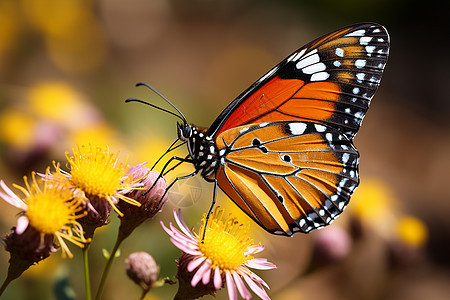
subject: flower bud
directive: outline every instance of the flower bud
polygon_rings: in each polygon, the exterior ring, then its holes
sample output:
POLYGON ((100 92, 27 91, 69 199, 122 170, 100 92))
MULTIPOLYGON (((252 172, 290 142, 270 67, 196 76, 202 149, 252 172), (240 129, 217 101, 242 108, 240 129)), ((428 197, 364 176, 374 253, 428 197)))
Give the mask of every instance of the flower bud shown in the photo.
POLYGON ((136 252, 129 255, 125 262, 126 266, 126 272, 129 278, 133 280, 137 284, 142 287, 143 290, 146 291, 150 290, 154 282, 158 279, 160 268, 156 263, 152 256, 145 252, 136 252))
POLYGON ((124 201, 120 201, 117 205, 118 209, 123 213, 119 230, 124 237, 128 236, 131 232, 143 222, 148 219, 151 218, 162 209, 168 198, 166 191, 167 185, 164 178, 156 171, 150 171, 150 169, 143 167, 144 163, 131 168, 126 175, 130 175, 137 181, 134 185, 134 187, 139 189, 129 189, 121 191, 124 196, 131 198, 139 202, 141 206, 130 205, 124 201))

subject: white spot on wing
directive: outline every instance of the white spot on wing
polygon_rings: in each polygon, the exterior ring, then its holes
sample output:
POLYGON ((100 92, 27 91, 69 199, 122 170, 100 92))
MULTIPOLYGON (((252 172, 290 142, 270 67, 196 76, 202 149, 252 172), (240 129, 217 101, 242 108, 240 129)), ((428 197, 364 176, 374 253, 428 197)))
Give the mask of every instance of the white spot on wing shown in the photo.
POLYGON ((358 94, 360 91, 358 87, 353 88, 353 92, 352 90, 353 94, 358 94))
POLYGON ((357 30, 346 35, 345 35, 346 37, 353 36, 364 36, 365 32, 365 29, 359 29, 361 30, 357 30))
POLYGON ((320 62, 306 67, 302 69, 303 73, 307 74, 311 74, 319 72, 324 71, 326 68, 325 64, 320 62))
POLYGON ((374 46, 366 46, 365 48, 367 53, 370 54, 372 54, 376 47, 374 46))
POLYGON ((323 81, 327 79, 330 75, 329 73, 325 72, 318 72, 320 73, 316 73, 311 76, 311 81, 323 81))
POLYGON ((239 132, 241 134, 249 130, 249 128, 247 127, 242 128, 239 132))
POLYGON ((318 124, 314 124, 315 128, 318 132, 324 132, 326 129, 326 127, 322 125, 318 124))
POLYGON ((288 61, 296 61, 306 52, 306 48, 304 49, 303 49, 299 52, 298 53, 294 53, 289 59, 288 57, 288 61))
POLYGON ((299 135, 303 134, 306 129, 307 125, 304 123, 299 122, 295 123, 290 123, 288 124, 291 134, 295 135, 299 135))
POLYGON ((368 44, 372 39, 372 37, 364 36, 360 38, 360 44, 363 45, 368 45, 368 44))
POLYGON ((333 64, 335 67, 340 67, 341 65, 342 64, 338 61, 334 61, 333 64))
POLYGON ((320 60, 320 58, 318 54, 313 54, 302 59, 297 62, 296 67, 298 69, 302 69, 308 66, 318 63, 320 60))
POLYGON ((358 68, 363 68, 366 64, 366 60, 360 59, 359 59, 355 61, 355 66, 358 68))
POLYGON ((335 53, 336 55, 340 57, 344 57, 344 50, 341 48, 336 48, 335 53))

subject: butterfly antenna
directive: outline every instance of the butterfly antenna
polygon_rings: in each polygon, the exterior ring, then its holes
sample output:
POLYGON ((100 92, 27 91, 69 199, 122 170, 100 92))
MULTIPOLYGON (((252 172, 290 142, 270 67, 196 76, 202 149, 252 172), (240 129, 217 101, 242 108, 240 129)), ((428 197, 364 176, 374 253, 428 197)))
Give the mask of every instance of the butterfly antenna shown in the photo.
POLYGON ((185 117, 181 111, 164 96, 151 86, 150 85, 146 83, 141 82, 136 84, 137 88, 139 86, 144 86, 151 90, 152 91, 164 100, 170 105, 179 113, 179 116, 183 121, 185 125, 187 122, 185 117))
POLYGON ((133 98, 129 98, 125 100, 126 103, 133 102, 138 102, 152 107, 170 114, 179 118, 184 122, 186 122, 184 118, 170 111, 155 105, 145 101, 139 99, 133 98))

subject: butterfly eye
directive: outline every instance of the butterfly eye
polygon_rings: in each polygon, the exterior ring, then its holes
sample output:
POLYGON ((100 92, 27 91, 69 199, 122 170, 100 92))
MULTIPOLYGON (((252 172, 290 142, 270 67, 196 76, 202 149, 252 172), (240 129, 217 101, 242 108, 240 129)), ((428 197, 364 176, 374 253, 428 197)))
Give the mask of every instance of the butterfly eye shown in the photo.
POLYGON ((192 129, 190 125, 185 125, 182 129, 182 137, 185 139, 187 139, 191 137, 192 135, 192 129))

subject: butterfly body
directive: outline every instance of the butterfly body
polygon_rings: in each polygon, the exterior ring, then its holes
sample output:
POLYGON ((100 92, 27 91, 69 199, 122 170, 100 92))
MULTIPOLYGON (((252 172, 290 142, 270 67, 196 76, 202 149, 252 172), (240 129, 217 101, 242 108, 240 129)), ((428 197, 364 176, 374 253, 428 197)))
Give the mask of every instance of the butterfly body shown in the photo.
POLYGON ((330 224, 344 210, 359 182, 359 154, 353 144, 353 140, 368 109, 371 100, 380 82, 389 51, 389 37, 385 28, 375 23, 362 23, 343 28, 312 41, 290 55, 253 84, 226 107, 209 128, 199 128, 186 122, 178 125, 178 138, 187 144, 189 155, 179 161, 193 163, 195 172, 182 178, 200 173, 204 179, 218 186, 246 213, 263 228, 274 234, 290 236, 297 232, 306 233, 330 224))

